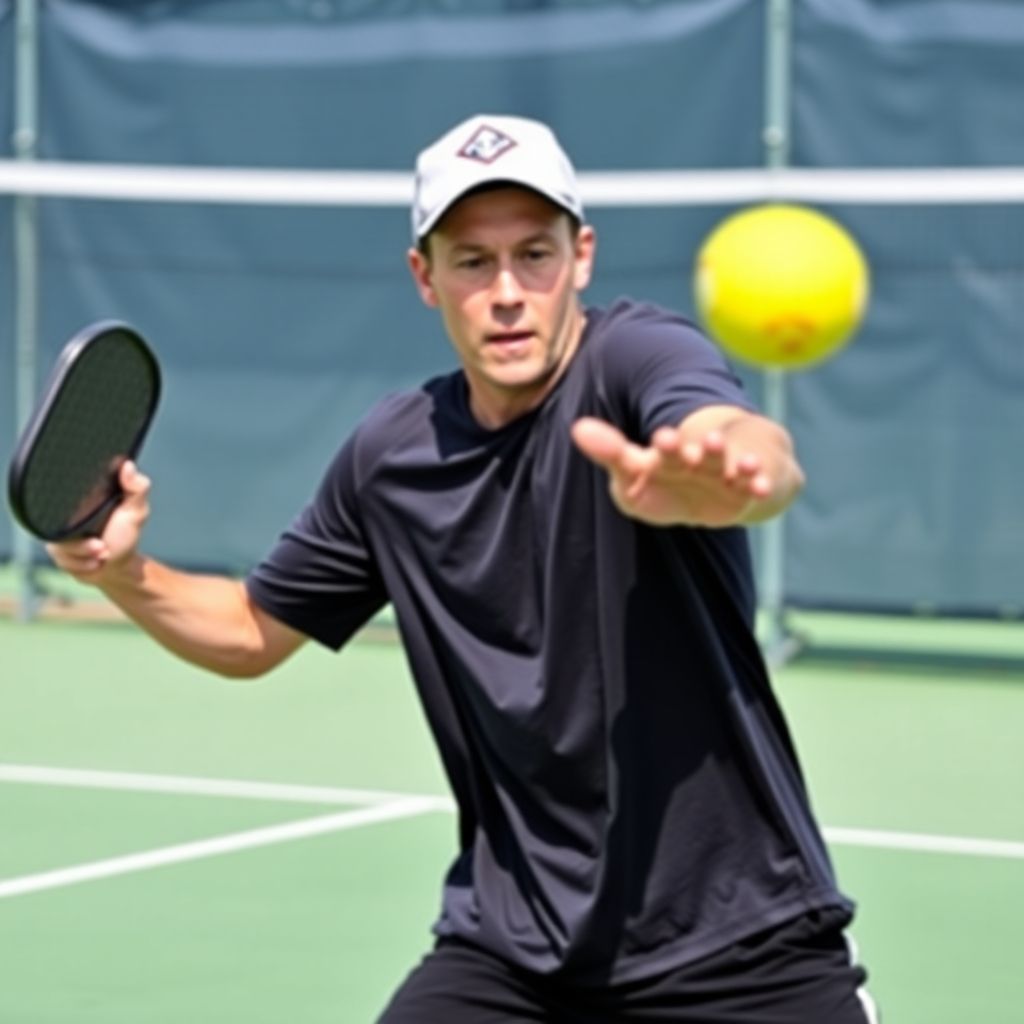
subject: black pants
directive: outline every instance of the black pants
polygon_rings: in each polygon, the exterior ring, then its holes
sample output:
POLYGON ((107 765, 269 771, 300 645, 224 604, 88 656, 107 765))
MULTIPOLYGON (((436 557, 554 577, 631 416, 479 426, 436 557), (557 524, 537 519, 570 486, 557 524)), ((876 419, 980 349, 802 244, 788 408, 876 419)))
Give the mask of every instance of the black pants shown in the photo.
POLYGON ((521 971, 487 952, 459 940, 442 940, 403 983, 377 1024, 664 1024, 878 1024, 873 1004, 863 988, 866 972, 853 962, 838 914, 819 910, 736 943, 722 951, 670 973, 643 980, 593 990, 521 971))

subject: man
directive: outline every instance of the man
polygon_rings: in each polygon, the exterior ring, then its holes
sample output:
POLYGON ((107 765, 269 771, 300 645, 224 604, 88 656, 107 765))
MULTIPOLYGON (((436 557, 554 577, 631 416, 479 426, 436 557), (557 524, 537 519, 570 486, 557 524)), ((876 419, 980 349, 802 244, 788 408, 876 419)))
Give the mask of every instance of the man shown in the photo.
POLYGON ((659 309, 623 300, 604 310, 581 306, 596 252, 570 163, 545 125, 515 117, 475 117, 452 130, 418 157, 410 269, 422 301, 439 311, 462 368, 378 404, 343 445, 311 502, 245 582, 182 574, 138 553, 149 483, 130 465, 122 474, 126 497, 102 537, 50 547, 57 564, 94 583, 172 652, 228 676, 268 672, 310 637, 338 649, 386 602, 392 603, 422 702, 459 807, 460 849, 446 878, 436 946, 396 993, 381 1024, 599 1024, 664 1021, 711 1024, 863 1024, 875 1018, 842 934, 853 910, 839 893, 752 630, 754 598, 745 526, 779 513, 794 500, 804 480, 785 429, 755 413, 715 348, 690 323, 659 309))

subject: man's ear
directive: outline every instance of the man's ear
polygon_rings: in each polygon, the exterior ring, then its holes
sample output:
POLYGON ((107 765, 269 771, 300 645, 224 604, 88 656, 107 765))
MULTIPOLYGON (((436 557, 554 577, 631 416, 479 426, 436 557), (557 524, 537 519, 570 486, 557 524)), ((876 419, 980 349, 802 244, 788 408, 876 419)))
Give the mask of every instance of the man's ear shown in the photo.
POLYGON ((577 291, 583 291, 589 284, 591 279, 596 248, 596 234, 593 227, 589 225, 582 225, 579 230, 574 241, 574 286, 577 291))
POLYGON ((413 247, 408 250, 407 257, 408 265, 421 300, 429 307, 437 307, 438 301, 432 282, 432 272, 429 258, 419 248, 413 247))

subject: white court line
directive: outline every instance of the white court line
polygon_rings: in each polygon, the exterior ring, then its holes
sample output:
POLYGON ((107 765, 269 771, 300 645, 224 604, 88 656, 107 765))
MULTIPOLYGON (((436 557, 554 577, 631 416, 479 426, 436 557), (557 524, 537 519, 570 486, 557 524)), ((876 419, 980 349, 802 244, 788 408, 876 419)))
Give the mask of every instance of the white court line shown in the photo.
MULTIPOLYGON (((41 766, 0 763, 0 781, 115 790, 233 797, 319 804, 350 804, 374 806, 412 799, 424 802, 423 811, 455 811, 453 800, 444 796, 422 796, 404 793, 178 776, 52 768, 41 766)), ((855 828, 827 827, 823 829, 827 842, 837 845, 1011 859, 1024 859, 1024 842, 855 828)))
POLYGON ((854 846, 922 852, 942 853, 993 858, 1024 859, 1024 842, 964 837, 837 827, 825 827, 824 832, 826 840, 837 845, 854 846))
POLYGON ((414 816, 436 810, 437 799, 411 797, 384 804, 195 841, 0 881, 0 899, 166 866, 330 833, 385 821, 414 816))
MULTIPOLYGON (((411 794, 380 791, 180 776, 54 768, 32 765, 0 763, 0 781, 121 791, 157 792, 184 795, 219 796, 236 798, 334 805, 374 805, 408 798, 411 794)), ((452 806, 449 797, 436 797, 444 806, 452 806)))

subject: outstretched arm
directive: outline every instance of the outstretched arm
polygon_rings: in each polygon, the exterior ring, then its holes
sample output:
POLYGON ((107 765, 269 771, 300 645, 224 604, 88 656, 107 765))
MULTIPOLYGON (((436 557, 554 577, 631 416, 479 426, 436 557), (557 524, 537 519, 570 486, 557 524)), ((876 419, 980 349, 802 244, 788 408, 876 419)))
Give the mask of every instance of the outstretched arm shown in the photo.
POLYGON ((46 548, 56 565, 82 581, 96 586, 144 630, 179 657, 225 676, 252 677, 265 673, 289 656, 303 643, 304 636, 268 615, 252 602, 243 583, 229 578, 185 573, 171 568, 138 552, 142 529, 149 513, 148 496, 151 482, 129 462, 122 468, 120 481, 126 496, 106 525, 102 536, 51 544, 46 548))
POLYGON ((733 406, 707 406, 686 417, 678 426, 656 429, 647 447, 630 441, 614 425, 596 418, 582 418, 572 426, 573 439, 582 452, 608 472, 611 497, 623 514, 654 525, 689 525, 709 527, 747 525, 767 520, 784 510, 795 498, 804 484, 804 475, 796 459, 789 433, 775 421, 733 406))

